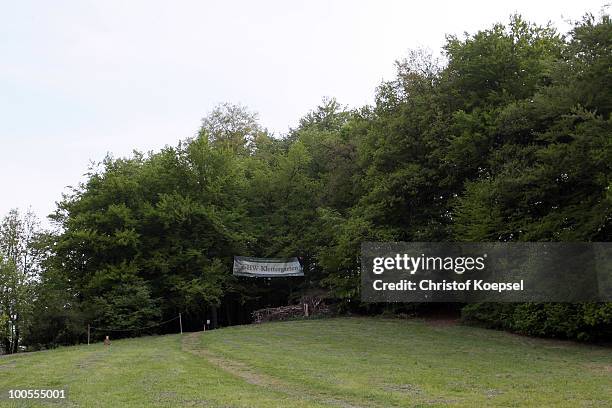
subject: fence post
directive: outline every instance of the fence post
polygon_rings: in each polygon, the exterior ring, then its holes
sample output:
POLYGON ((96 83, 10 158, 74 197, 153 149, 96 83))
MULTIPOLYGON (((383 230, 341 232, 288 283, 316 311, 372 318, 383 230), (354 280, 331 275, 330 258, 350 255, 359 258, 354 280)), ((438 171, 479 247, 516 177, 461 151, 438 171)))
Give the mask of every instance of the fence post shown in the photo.
POLYGON ((180 334, 183 334, 182 323, 182 317, 180 311, 179 313, 179 320, 180 330, 180 334))
POLYGON ((89 346, 90 342, 90 324, 88 324, 87 329, 87 343, 89 346))

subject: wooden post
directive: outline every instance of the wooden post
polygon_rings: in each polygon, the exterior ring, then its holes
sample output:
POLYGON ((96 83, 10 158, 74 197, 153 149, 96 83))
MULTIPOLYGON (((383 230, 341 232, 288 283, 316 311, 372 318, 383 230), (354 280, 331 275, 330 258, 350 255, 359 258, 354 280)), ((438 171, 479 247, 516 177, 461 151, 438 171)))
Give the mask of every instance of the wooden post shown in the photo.
POLYGON ((179 320, 180 330, 180 334, 183 334, 182 323, 182 317, 180 312, 179 314, 179 320))
POLYGON ((87 343, 89 346, 90 342, 90 324, 88 324, 87 329, 87 343))

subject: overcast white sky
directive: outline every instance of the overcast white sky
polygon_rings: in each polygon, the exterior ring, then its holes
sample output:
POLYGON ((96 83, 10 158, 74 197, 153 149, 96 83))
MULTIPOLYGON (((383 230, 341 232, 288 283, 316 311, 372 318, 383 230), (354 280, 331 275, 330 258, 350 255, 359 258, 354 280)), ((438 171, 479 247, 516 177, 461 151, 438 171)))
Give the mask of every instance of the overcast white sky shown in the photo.
POLYGON ((554 22, 564 32, 569 27, 565 20, 578 18, 587 11, 598 14, 604 1, 518 1, 508 2, 478 1, 262 1, 163 1, 147 0, 55 1, 0 0, 0 216, 15 207, 24 209, 30 206, 42 218, 52 211, 66 186, 79 183, 91 160, 100 161, 108 151, 119 157, 136 149, 147 152, 195 134, 201 118, 219 102, 241 103, 260 113, 261 124, 280 135, 328 95, 351 107, 370 103, 380 80, 393 78, 393 61, 406 55, 408 49, 422 47, 439 50, 447 33, 472 32, 506 20, 515 11, 538 23, 554 22))

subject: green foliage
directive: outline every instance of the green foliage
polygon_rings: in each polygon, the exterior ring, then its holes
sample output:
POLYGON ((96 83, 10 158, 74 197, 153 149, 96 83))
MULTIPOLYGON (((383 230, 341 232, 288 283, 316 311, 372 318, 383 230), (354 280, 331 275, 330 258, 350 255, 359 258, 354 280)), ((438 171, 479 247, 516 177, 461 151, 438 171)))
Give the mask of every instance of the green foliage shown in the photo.
POLYGON ((510 330, 526 335, 590 341, 608 340, 612 334, 612 311, 610 303, 592 303, 576 304, 560 303, 538 304, 533 303, 517 304, 506 304, 484 303, 465 306, 462 310, 462 318, 465 322, 482 325, 491 328, 510 330))
POLYGON ((160 311, 154 299, 151 298, 151 291, 145 283, 134 277, 130 277, 123 282, 115 284, 101 295, 93 298, 90 306, 93 310, 89 314, 96 316, 97 320, 109 325, 111 329, 122 330, 142 327, 148 323, 156 321, 160 318, 160 311))
POLYGON ((36 299, 36 277, 38 272, 41 255, 37 243, 39 233, 37 220, 31 212, 22 215, 16 210, 12 210, 0 221, 0 341, 4 353, 8 354, 17 352, 22 345, 24 333, 31 323, 34 299, 36 299))
MULTIPOLYGON (((258 124, 256 115, 240 106, 221 104, 204 119, 198 136, 157 152, 116 159, 109 157, 91 170, 86 181, 63 199, 52 217, 60 231, 46 246, 48 253, 40 299, 48 299, 49 309, 35 302, 40 317, 55 314, 65 320, 49 320, 49 324, 66 325, 62 339, 78 337, 72 328, 84 321, 104 327, 143 327, 185 312, 187 324, 196 327, 219 310, 222 323, 244 322, 253 308, 284 304, 298 292, 325 289, 343 310, 368 309, 359 302, 360 244, 365 241, 608 241, 612 233, 612 123, 611 66, 612 25, 608 16, 584 18, 567 36, 561 36, 551 26, 538 27, 514 15, 507 26, 501 24, 463 37, 447 37, 444 63, 419 50, 397 63, 397 77, 378 86, 374 105, 351 111, 331 98, 304 116, 286 137, 275 138, 258 124), (275 257, 300 256, 306 272, 305 280, 270 281, 241 280, 230 275, 233 255, 275 257), (64 290, 68 296, 60 300, 53 290, 64 290)), ((610 305, 527 305, 477 305, 464 308, 466 319, 527 334, 584 339, 609 335, 610 305)), ((33 342, 43 342, 42 329, 31 330, 33 342)))
POLYGON ((241 180, 235 155, 225 149, 213 149, 205 138, 199 137, 147 157, 138 154, 130 159, 106 159, 100 171, 93 171, 88 181, 63 201, 54 218, 64 229, 54 246, 55 260, 68 274, 84 310, 93 325, 108 327, 141 327, 156 323, 162 317, 175 316, 179 311, 200 310, 207 305, 219 305, 226 279, 219 279, 220 264, 225 265, 225 273, 229 272, 228 262, 248 237, 237 228, 244 217, 242 198, 238 195, 241 180))

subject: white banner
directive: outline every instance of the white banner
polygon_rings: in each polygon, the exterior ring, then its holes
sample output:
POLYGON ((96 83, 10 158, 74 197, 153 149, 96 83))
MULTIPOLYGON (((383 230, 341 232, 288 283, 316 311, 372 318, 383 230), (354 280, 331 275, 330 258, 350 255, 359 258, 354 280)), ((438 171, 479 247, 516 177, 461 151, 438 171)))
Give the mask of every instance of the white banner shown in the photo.
POLYGON ((303 269, 297 258, 288 258, 284 259, 270 258, 258 258, 234 256, 233 274, 237 276, 262 277, 281 277, 304 276, 303 269))

